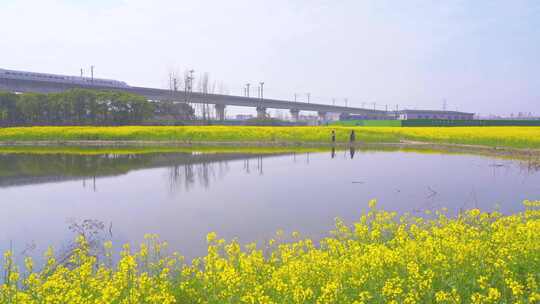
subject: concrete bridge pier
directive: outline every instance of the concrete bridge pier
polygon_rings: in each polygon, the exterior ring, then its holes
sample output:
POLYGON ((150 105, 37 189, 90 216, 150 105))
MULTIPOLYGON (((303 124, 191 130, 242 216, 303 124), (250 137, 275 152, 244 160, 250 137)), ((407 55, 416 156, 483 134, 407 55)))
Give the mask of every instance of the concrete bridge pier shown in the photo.
POLYGON ((290 113, 292 118, 292 121, 296 121, 295 122, 299 121, 299 114, 300 110, 296 109, 290 109, 290 113))
POLYGON ((264 107, 259 106, 256 108, 257 114, 257 118, 259 119, 263 119, 267 118, 266 108, 264 107))
POLYGON ((326 119, 327 112, 320 111, 318 112, 319 118, 320 121, 325 121, 326 119))
POLYGON ((225 120, 225 110, 226 106, 223 104, 215 104, 216 115, 218 120, 222 121, 225 120))

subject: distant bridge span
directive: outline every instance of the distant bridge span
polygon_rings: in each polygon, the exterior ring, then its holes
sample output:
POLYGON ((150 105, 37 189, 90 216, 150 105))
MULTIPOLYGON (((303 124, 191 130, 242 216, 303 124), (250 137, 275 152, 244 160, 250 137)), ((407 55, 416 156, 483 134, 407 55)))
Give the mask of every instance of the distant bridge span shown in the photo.
POLYGON ((167 100, 182 102, 188 101, 192 103, 211 104, 215 105, 218 119, 222 120, 225 119, 225 110, 226 106, 236 106, 256 108, 258 117, 265 117, 267 108, 289 110, 293 119, 298 120, 300 111, 313 111, 318 112, 320 118, 324 119, 327 113, 333 113, 365 115, 371 117, 377 117, 386 116, 387 112, 383 111, 359 108, 328 105, 320 104, 261 98, 246 97, 230 95, 214 94, 208 94, 196 92, 176 91, 152 88, 127 86, 123 87, 112 87, 93 84, 85 84, 42 80, 30 79, 16 79, 4 77, 0 73, 0 90, 15 92, 55 93, 77 88, 100 90, 114 90, 132 93, 144 96, 150 100, 160 101, 167 100))

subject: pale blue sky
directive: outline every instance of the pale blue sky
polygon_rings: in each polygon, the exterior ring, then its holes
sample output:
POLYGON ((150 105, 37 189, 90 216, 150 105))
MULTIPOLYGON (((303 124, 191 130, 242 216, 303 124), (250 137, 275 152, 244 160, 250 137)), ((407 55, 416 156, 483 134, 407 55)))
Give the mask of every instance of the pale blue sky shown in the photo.
POLYGON ((540 1, 363 1, 281 0, 267 1, 247 0, 209 1, 136 0, 90 1, 63 0, 0 0, 0 67, 16 69, 71 74, 77 74, 80 68, 95 64, 97 76, 126 80, 129 84, 165 87, 169 70, 183 71, 191 67, 198 72, 209 71, 212 78, 224 82, 232 94, 241 94, 242 86, 247 82, 256 83, 264 79, 267 97, 292 98, 293 94, 310 92, 314 101, 328 103, 335 97, 339 104, 347 96, 351 105, 376 102, 379 108, 383 105, 440 109, 445 98, 449 108, 485 114, 528 112, 540 113, 540 1))

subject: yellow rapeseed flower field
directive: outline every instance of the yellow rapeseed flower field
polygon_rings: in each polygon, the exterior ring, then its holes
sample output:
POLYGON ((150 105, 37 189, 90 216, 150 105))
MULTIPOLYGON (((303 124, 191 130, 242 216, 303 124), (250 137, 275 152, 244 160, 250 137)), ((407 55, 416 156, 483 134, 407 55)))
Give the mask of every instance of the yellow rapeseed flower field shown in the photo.
POLYGON ((217 143, 221 142, 250 143, 256 142, 273 143, 330 143, 332 130, 336 130, 336 142, 347 142, 351 131, 355 129, 357 142, 378 143, 399 142, 405 140, 440 143, 461 144, 523 148, 540 148, 540 127, 420 127, 402 128, 380 127, 280 127, 226 126, 136 126, 108 127, 42 127, 0 128, 0 142, 21 141, 165 141, 195 143, 213 142, 217 143))
MULTIPOLYGON (((318 143, 329 143, 331 138, 331 129, 336 130, 336 141, 343 142, 348 140, 351 128, 341 127, 332 128, 320 127, 263 127, 241 126, 175 126, 171 127, 165 126, 123 126, 121 127, 40 127, 6 128, 0 129, 0 141, 86 141, 90 140, 111 141, 169 141, 195 143, 204 142, 250 142, 283 143, 305 142, 318 143)), ((397 142, 398 138, 385 137, 378 134, 375 138, 368 132, 358 133, 359 140, 370 142, 397 142)))
POLYGON ((103 245, 104 255, 99 258, 92 254, 87 240, 82 237, 77 238, 78 246, 67 261, 59 262, 51 249, 46 254, 46 262, 39 270, 29 257, 22 263, 15 263, 12 251, 5 252, 3 259, 4 278, 0 288, 0 303, 358 303, 540 303, 540 202, 525 201, 525 211, 511 215, 503 215, 497 212, 486 213, 476 209, 468 210, 456 216, 448 216, 444 210, 421 217, 406 215, 399 217, 395 213, 377 209, 376 202, 372 201, 369 209, 350 227, 337 218, 335 228, 328 237, 317 243, 293 233, 293 241, 286 242, 282 231, 263 245, 250 244, 243 246, 235 241, 227 242, 214 233, 207 235, 208 251, 207 255, 187 263, 179 254, 167 254, 167 244, 154 235, 145 235, 145 242, 136 250, 124 245, 117 263, 113 262, 112 244, 108 241, 103 245))
POLYGON ((494 147, 498 146, 502 147, 525 148, 540 148, 540 127, 444 127, 413 127, 409 128, 377 128, 374 132, 383 132, 391 137, 398 137, 402 139, 426 142, 457 144, 464 144, 490 146, 494 147))

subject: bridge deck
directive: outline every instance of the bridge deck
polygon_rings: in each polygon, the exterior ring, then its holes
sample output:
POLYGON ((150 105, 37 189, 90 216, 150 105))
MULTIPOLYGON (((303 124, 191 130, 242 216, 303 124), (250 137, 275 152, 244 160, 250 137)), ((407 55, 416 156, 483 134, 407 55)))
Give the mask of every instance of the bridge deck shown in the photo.
POLYGON ((341 113, 354 114, 385 115, 386 111, 372 110, 359 108, 328 105, 312 103, 299 102, 271 99, 264 99, 229 95, 213 94, 207 94, 195 92, 187 93, 184 91, 174 91, 162 89, 139 87, 113 88, 90 85, 88 86, 75 84, 28 80, 20 80, 0 78, 0 90, 19 92, 51 93, 62 92, 70 89, 77 88, 105 90, 115 90, 133 93, 144 96, 152 100, 163 100, 188 101, 191 103, 200 103, 231 106, 253 107, 307 111, 314 111, 324 113, 341 113))

